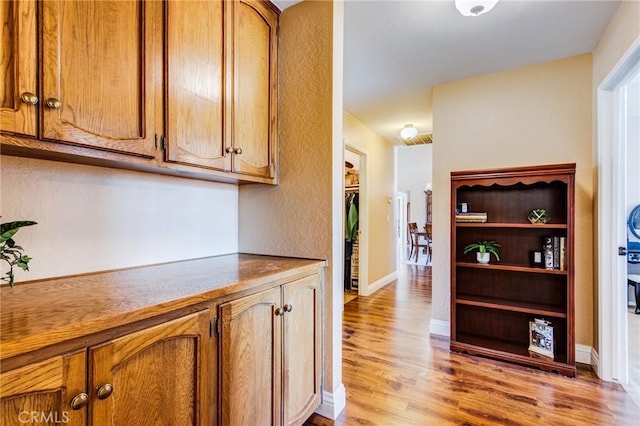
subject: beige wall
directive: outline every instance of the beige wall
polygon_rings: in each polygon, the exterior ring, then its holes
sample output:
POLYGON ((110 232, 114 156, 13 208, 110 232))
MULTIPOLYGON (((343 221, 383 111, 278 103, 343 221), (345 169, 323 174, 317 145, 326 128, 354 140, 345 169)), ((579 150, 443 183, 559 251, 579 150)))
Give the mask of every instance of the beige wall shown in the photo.
POLYGON ((591 143, 592 139, 592 55, 588 54, 441 85, 434 87, 434 145, 433 149, 434 191, 434 247, 433 282, 433 319, 449 321, 450 283, 450 246, 449 241, 450 171, 560 163, 576 163, 576 322, 576 343, 592 346, 593 341, 592 240, 592 202, 593 184, 591 143))
POLYGON ((368 283, 370 284, 389 276, 396 271, 396 251, 394 213, 394 156, 393 147, 379 136, 347 112, 344 112, 344 138, 346 143, 366 153, 367 163, 367 176, 368 200, 360 199, 360 204, 367 202, 368 208, 364 211, 368 212, 368 283))
MULTIPOLYGON (((594 117, 597 117, 597 98, 598 88, 624 56, 634 43, 637 43, 640 38, 640 1, 623 1, 610 22, 593 54, 593 105, 594 117)), ((597 209, 598 191, 597 187, 598 179, 597 161, 598 157, 597 140, 598 130, 597 126, 598 120, 594 118, 593 127, 593 149, 594 173, 593 179, 594 189, 594 273, 594 342, 594 347, 599 351, 598 343, 599 339, 598 294, 598 287, 603 284, 598 282, 598 265, 600 261, 597 253, 598 235, 599 229, 597 209)))
MULTIPOLYGON (((15 239, 32 259, 29 272, 17 271, 17 281, 45 278, 237 252, 237 217, 238 191, 236 186, 137 172, 8 156, 1 156, 1 208, 2 222, 17 220, 35 220, 38 225, 20 230, 15 239)), ((7 271, 3 262, 3 274, 7 271)))
POLYGON ((333 342, 333 328, 340 329, 340 311, 335 316, 333 306, 334 268, 341 268, 341 264, 334 264, 333 229, 332 217, 334 208, 332 173, 333 167, 340 167, 340 175, 343 169, 333 158, 334 113, 333 102, 333 2, 309 2, 305 1, 283 11, 280 22, 279 55, 279 138, 280 182, 279 186, 251 185, 240 186, 239 195, 239 250, 247 252, 325 259, 329 261, 325 276, 324 313, 324 386, 329 393, 342 382, 333 375, 333 355, 336 350, 340 359, 340 342, 333 342))

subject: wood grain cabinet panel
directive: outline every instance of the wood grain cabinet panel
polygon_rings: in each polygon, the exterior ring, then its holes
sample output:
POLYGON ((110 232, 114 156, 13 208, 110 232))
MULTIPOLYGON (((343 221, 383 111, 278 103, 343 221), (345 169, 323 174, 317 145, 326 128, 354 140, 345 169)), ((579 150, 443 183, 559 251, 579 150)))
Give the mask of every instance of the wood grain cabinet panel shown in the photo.
POLYGON ((211 354, 209 336, 209 311, 207 310, 158 325, 89 349, 89 357, 91 366, 89 388, 94 392, 91 409, 93 425, 124 425, 128 424, 147 425, 194 425, 207 424, 211 421, 208 402, 209 364, 211 354), (100 391, 109 385, 113 391, 102 398, 100 391))
POLYGON ((1 26, 0 41, 0 115, 0 130, 17 134, 36 136, 37 132, 37 114, 38 94, 36 77, 37 73, 36 32, 36 2, 32 0, 24 0, 18 1, 0 0, 0 22, 1 26))
POLYGON ((284 315, 283 342, 283 416, 285 425, 300 425, 311 415, 321 402, 320 382, 320 281, 317 275, 295 281, 282 287, 283 300, 286 312, 291 307, 284 315))
POLYGON ((234 56, 233 79, 233 109, 232 126, 233 172, 270 178, 276 178, 276 141, 277 137, 276 120, 277 31, 278 14, 264 2, 249 0, 242 0, 233 2, 233 50, 234 56))
POLYGON ((0 418, 3 425, 68 423, 74 425, 92 424, 97 425, 216 425, 215 404, 212 399, 216 381, 215 370, 211 368, 215 359, 210 332, 210 310, 205 310, 182 317, 87 348, 75 353, 56 357, 2 373, 0 377, 0 418), (74 407, 74 397, 84 393, 87 400, 78 407, 74 407))
POLYGON ((76 353, 61 355, 0 374, 0 424, 7 426, 30 424, 58 424, 85 425, 87 420, 87 401, 83 407, 71 408, 71 401, 77 396, 86 392, 86 351, 80 351, 76 353))
POLYGON ((154 97, 161 95, 153 78, 154 26, 148 17, 153 15, 154 2, 124 1, 47 0, 42 2, 42 53, 41 58, 42 92, 42 137, 61 142, 151 158, 155 155, 154 97))
POLYGON ((165 6, 165 62, 167 95, 165 99, 166 111, 165 125, 167 142, 165 156, 166 161, 222 170, 230 170, 230 157, 225 154, 223 127, 225 70, 224 61, 224 1, 166 1, 165 6))
POLYGON ((281 351, 282 323, 275 314, 281 303, 280 288, 275 288, 223 304, 219 309, 221 328, 220 332, 221 420, 222 425, 280 425, 279 412, 282 377, 278 374, 281 362, 281 351))
POLYGON ((220 344, 221 348, 220 364, 221 388, 221 419, 223 425, 301 425, 320 404, 320 275, 313 275, 292 282, 279 287, 223 304, 219 309, 221 324, 220 344))

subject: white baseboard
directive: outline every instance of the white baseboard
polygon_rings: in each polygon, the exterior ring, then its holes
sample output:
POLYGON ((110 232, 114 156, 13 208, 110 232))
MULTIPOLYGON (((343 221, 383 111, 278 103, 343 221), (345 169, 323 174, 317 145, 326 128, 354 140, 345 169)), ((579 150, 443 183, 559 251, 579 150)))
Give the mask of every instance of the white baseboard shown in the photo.
POLYGON ((323 391, 322 402, 320 406, 316 409, 315 413, 332 420, 336 419, 344 409, 346 405, 346 392, 343 384, 342 384, 332 393, 327 391, 323 391))
POLYGON ((387 275, 368 285, 367 292, 364 296, 368 296, 396 279, 398 275, 396 271, 387 275))
POLYGON ((583 364, 591 365, 592 359, 592 347, 590 346, 579 344, 575 344, 575 362, 583 364))
POLYGON ((450 322, 448 321, 439 320, 431 319, 430 324, 430 334, 450 338, 450 322))

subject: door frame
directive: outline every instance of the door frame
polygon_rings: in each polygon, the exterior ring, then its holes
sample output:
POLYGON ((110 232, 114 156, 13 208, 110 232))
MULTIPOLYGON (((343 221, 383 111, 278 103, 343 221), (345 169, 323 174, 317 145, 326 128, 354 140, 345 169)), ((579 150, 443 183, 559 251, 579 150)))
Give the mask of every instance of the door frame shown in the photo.
POLYGON ((627 308, 626 303, 627 285, 620 285, 622 279, 626 279, 626 257, 617 255, 617 247, 626 246, 626 214, 625 193, 626 167, 624 163, 625 142, 623 138, 624 132, 620 125, 619 114, 620 107, 619 90, 622 84, 632 76, 640 66, 640 39, 638 39, 598 87, 597 92, 597 164, 598 176, 597 199, 597 231, 598 287, 599 361, 596 365, 596 372, 601 379, 626 384, 628 380, 628 341, 626 316, 627 308))
MULTIPOLYGON (((358 296, 369 296, 368 264, 369 238, 369 218, 368 175, 368 152, 360 147, 345 139, 344 142, 344 149, 356 154, 360 157, 359 172, 359 191, 358 219, 359 223, 358 230, 359 239, 358 278, 358 296)), ((343 215, 343 224, 346 219, 343 215)))

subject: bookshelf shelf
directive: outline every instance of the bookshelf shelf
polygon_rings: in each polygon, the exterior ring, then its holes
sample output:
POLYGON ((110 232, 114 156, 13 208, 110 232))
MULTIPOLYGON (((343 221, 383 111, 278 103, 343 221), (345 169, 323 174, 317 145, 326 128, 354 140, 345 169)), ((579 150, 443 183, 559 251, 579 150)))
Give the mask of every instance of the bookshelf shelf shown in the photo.
POLYGON ((575 164, 561 164, 556 165, 459 172, 451 172, 451 350, 495 358, 541 368, 575 377, 574 292, 574 232, 575 164), (533 357, 529 354, 529 322, 535 319, 542 319, 551 322, 555 340, 553 360, 533 357), (530 251, 544 251, 543 243, 551 241, 562 241, 566 266, 563 270, 530 266, 530 251), (463 249, 469 242, 493 240, 501 244, 499 262, 493 256, 489 265, 474 262, 475 253, 464 254, 463 249), (471 211, 485 213, 490 222, 457 222, 455 208, 460 203, 467 203, 471 211), (551 219, 547 224, 532 224, 527 219, 528 214, 534 209, 545 209, 551 219))
POLYGON ((469 268, 486 269, 501 270, 518 272, 522 272, 542 274, 563 275, 567 275, 567 271, 556 270, 550 269, 546 269, 539 267, 534 267, 518 265, 505 264, 501 263, 489 264, 483 264, 468 262, 457 262, 456 266, 460 267, 469 268))
POLYGON ((487 222, 483 223, 465 222, 456 222, 456 227, 484 228, 507 228, 530 229, 566 229, 568 224, 564 223, 562 224, 558 223, 535 224, 527 223, 501 223, 487 222))

